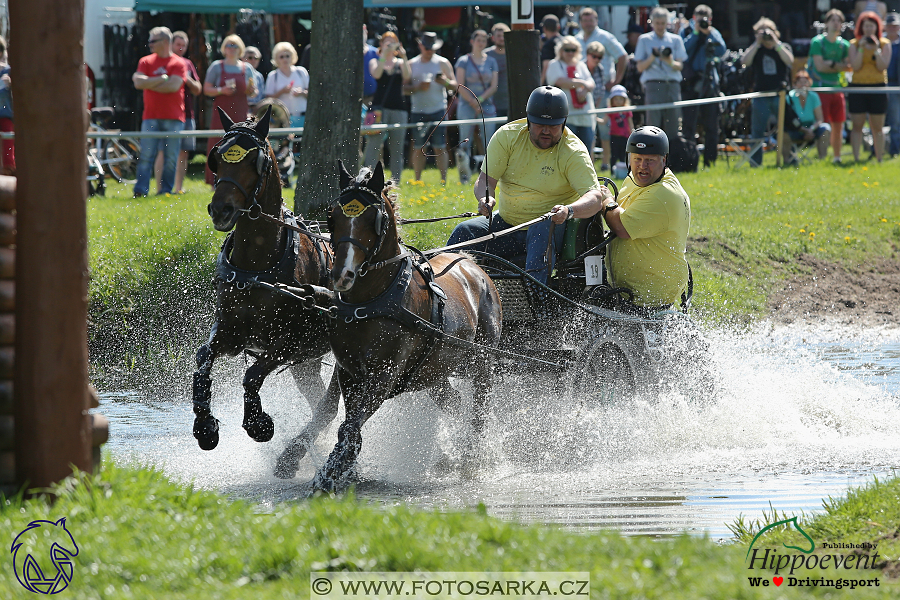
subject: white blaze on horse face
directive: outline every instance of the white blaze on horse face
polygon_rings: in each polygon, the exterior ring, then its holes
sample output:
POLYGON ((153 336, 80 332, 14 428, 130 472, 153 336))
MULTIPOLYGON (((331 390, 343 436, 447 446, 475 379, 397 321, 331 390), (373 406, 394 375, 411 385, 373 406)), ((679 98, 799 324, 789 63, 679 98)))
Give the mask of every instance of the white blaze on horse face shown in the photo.
MULTIPOLYGON (((356 278, 357 270, 365 257, 362 251, 354 244, 344 243, 336 256, 336 265, 340 255, 340 251, 346 250, 340 267, 336 271, 338 275, 334 282, 335 290, 341 292, 351 289, 356 278)), ((359 219, 355 217, 349 219, 350 225, 350 230, 348 237, 359 240, 357 233, 359 219)))

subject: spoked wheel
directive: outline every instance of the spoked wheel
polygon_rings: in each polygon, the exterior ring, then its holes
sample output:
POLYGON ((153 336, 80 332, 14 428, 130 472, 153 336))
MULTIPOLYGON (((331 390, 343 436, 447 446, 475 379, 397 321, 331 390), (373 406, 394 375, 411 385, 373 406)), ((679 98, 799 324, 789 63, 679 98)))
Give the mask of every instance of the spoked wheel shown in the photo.
POLYGON ((609 405, 622 400, 630 400, 637 394, 638 382, 634 367, 621 347, 610 340, 604 340, 592 346, 579 360, 580 368, 576 371, 573 392, 574 399, 582 401, 589 407, 594 408, 609 405))
POLYGON ((104 144, 103 162, 108 168, 108 172, 120 183, 133 184, 136 180, 137 165, 140 154, 140 147, 136 141, 127 138, 107 140, 104 144))

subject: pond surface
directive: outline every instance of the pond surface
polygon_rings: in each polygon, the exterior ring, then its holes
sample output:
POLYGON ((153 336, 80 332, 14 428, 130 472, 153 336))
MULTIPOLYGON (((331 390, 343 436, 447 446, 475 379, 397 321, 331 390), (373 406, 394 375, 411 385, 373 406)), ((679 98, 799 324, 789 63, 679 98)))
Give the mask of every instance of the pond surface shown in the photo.
MULTIPOLYGON (((483 464, 476 473, 464 475, 452 466, 459 453, 467 419, 452 419, 435 408, 426 394, 408 394, 387 403, 363 429, 363 446, 357 470, 357 495, 376 504, 406 502, 423 507, 456 508, 486 504, 488 513, 505 519, 556 524, 573 529, 616 528, 627 534, 669 535, 685 531, 718 539, 731 537, 726 526, 742 515, 756 520, 771 509, 796 514, 821 510, 823 498, 843 496, 847 489, 896 472, 900 459, 900 331, 764 326, 745 334, 709 333, 721 380, 717 400, 702 405, 678 396, 647 399, 598 409, 544 390, 554 388, 541 381, 496 395, 483 464)), ((286 372, 270 378, 261 391, 264 408, 276 421, 275 439, 262 445, 251 440, 241 428, 243 359, 222 359, 214 371, 213 412, 221 422, 221 444, 211 452, 200 451, 191 433, 193 417, 189 395, 191 373, 170 373, 167 378, 184 380, 184 393, 176 397, 157 397, 152 390, 101 393, 101 412, 110 419, 109 451, 116 457, 157 465, 175 479, 259 502, 261 511, 271 510, 275 503, 305 498, 315 469, 322 464, 336 441, 336 422, 321 437, 294 480, 284 481, 271 476, 275 458, 309 418, 309 408, 286 372)))

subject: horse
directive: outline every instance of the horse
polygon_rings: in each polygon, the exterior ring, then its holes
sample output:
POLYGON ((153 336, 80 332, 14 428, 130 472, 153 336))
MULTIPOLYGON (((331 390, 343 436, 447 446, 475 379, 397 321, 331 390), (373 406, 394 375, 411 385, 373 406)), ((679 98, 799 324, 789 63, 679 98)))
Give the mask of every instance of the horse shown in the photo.
POLYGON ((395 206, 385 182, 381 162, 372 170, 363 168, 354 179, 339 161, 341 195, 327 210, 334 260, 331 276, 337 317, 328 321, 329 335, 347 416, 338 431, 338 442, 312 483, 315 489, 332 490, 349 471, 361 450, 361 428, 386 400, 405 391, 431 389, 439 407, 446 408, 455 399, 447 377, 452 374, 471 374, 474 383, 473 428, 476 442, 483 433, 488 394, 491 387, 492 361, 489 350, 498 345, 501 331, 501 308, 499 295, 489 276, 468 257, 458 254, 440 253, 429 261, 416 259, 399 244, 395 206))
POLYGON ((332 256, 327 245, 284 225, 294 225, 308 232, 310 226, 296 219, 282 203, 280 178, 274 153, 267 139, 271 108, 258 120, 250 119, 236 124, 219 108, 226 134, 208 155, 208 164, 217 177, 208 212, 217 231, 229 232, 218 258, 216 273, 217 307, 209 341, 197 350, 193 387, 194 435, 201 449, 212 450, 219 444, 218 421, 211 413, 211 369, 216 358, 222 355, 234 356, 244 350, 256 359, 245 373, 243 427, 254 441, 267 442, 274 436, 274 422, 262 409, 259 391, 266 377, 279 366, 289 364, 296 383, 311 405, 313 416, 306 428, 294 438, 277 460, 275 475, 284 478, 293 478, 308 447, 336 415, 341 391, 335 376, 325 391, 319 373, 321 359, 329 350, 324 317, 274 289, 276 285, 328 284, 332 256), (312 398, 322 398, 314 407, 312 398))

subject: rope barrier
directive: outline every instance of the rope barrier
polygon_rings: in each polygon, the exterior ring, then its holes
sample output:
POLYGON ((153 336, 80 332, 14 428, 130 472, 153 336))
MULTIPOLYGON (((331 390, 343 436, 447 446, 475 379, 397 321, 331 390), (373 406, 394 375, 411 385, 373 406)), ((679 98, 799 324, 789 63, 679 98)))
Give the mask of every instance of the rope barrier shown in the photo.
MULTIPOLYGON (((179 132, 106 131, 87 133, 87 139, 152 138, 170 138, 174 139, 193 138, 211 138, 224 136, 225 130, 187 130, 179 132)), ((636 111, 654 110, 719 103, 735 100, 751 99, 777 96, 779 92, 752 92, 742 94, 647 105, 628 106, 625 110, 636 111)), ((360 127, 361 133, 432 127, 438 125, 457 127, 463 125, 482 125, 482 118, 474 119, 388 124, 378 124, 360 127)), ((878 93, 895 94, 900 93, 900 86, 844 88, 814 87, 809 90, 819 93, 878 93)), ((269 132, 269 137, 277 138, 304 132, 304 127, 272 128, 269 132)), ((623 111, 622 107, 607 107, 581 112, 574 112, 569 115, 594 114, 598 115, 623 111)), ((508 117, 492 117, 483 119, 485 123, 504 124, 508 122, 508 117)), ((11 139, 15 136, 14 132, 0 132, 0 139, 11 139)))

